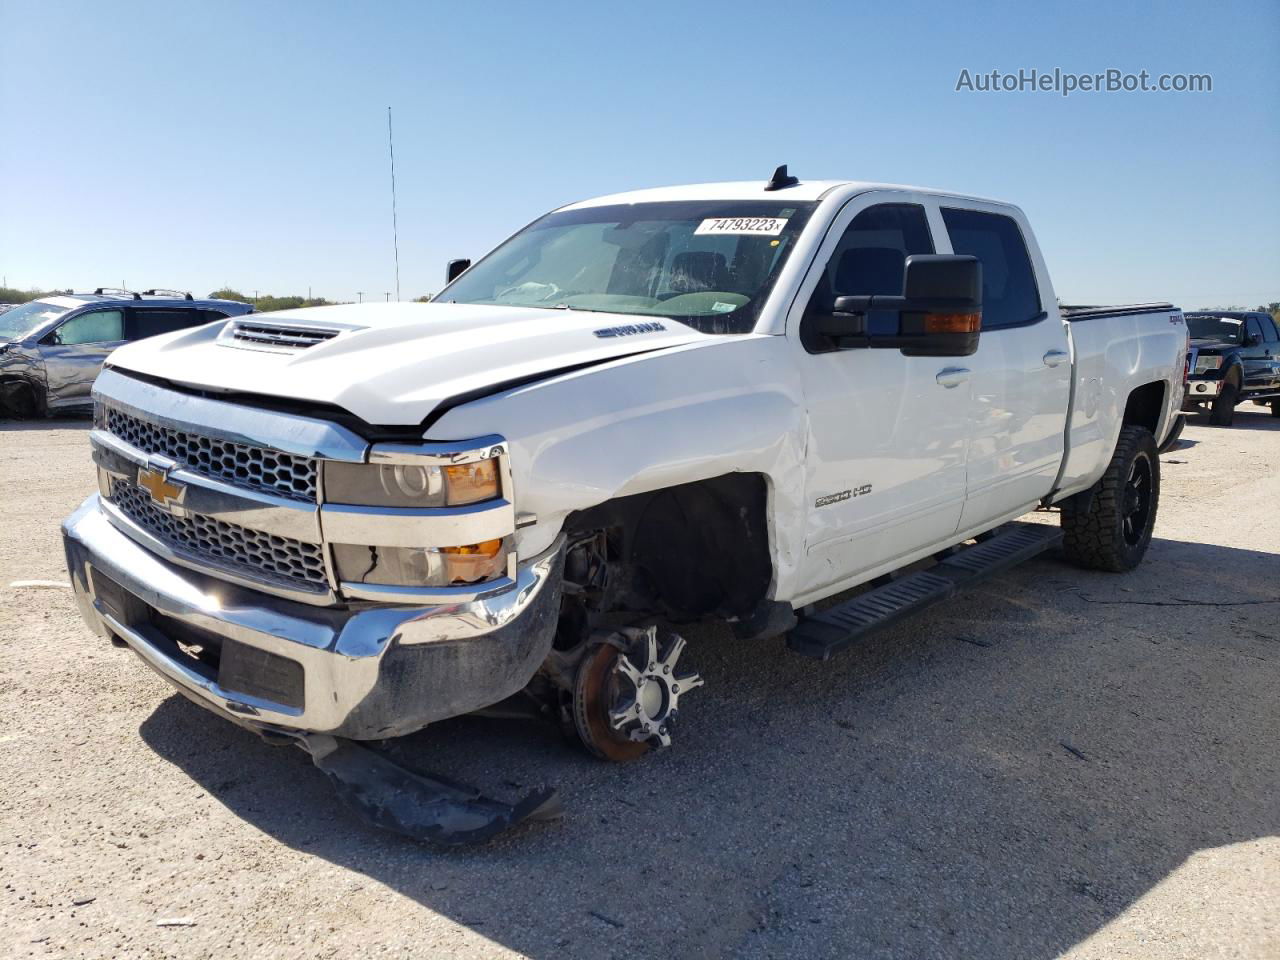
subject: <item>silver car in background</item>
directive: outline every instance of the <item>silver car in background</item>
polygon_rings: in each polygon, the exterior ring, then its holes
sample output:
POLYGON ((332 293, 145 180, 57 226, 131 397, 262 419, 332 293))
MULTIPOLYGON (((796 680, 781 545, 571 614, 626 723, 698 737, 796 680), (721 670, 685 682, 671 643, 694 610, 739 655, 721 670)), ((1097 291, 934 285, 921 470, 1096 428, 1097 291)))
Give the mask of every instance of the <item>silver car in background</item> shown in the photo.
POLYGON ((124 343, 252 312, 252 305, 235 301, 193 298, 188 292, 155 289, 141 293, 100 287, 91 294, 73 294, 42 297, 0 313, 0 415, 24 418, 74 412, 86 412, 91 407, 90 390, 108 354, 124 343))

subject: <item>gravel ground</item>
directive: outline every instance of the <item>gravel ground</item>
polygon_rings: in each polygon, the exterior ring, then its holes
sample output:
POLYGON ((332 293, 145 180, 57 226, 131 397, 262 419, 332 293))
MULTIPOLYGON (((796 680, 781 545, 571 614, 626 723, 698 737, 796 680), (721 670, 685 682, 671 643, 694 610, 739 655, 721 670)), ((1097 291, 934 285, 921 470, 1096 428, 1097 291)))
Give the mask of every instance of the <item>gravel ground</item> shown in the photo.
POLYGON ((1009 958, 1280 957, 1280 707, 1280 511, 1280 421, 1243 406, 1232 430, 1192 424, 1181 448, 1163 457, 1164 500, 1148 562, 1128 577, 1080 572, 1049 555, 821 665, 786 653, 778 640, 741 644, 719 629, 691 630, 688 660, 709 682, 689 703, 674 748, 627 768, 593 762, 538 725, 468 719, 442 724, 399 744, 402 760, 511 796, 542 782, 559 785, 569 813, 480 849, 441 854, 366 827, 338 806, 326 781, 297 750, 271 747, 182 699, 131 655, 91 636, 64 588, 11 588, 13 580, 64 578, 57 524, 94 486, 83 423, 0 424, 0 923, 0 955, 15 957, 333 957, 372 956, 1009 958))

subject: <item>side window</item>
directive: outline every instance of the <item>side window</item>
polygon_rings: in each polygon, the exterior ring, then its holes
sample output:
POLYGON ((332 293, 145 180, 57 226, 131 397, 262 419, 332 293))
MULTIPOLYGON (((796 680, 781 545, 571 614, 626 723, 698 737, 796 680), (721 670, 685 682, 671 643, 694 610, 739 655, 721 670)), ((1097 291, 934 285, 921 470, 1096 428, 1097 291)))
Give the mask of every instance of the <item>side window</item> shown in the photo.
POLYGON ((46 342, 55 345, 77 345, 119 341, 124 339, 124 314, 122 310, 98 310, 75 316, 57 328, 46 338, 46 342))
POLYGON ((203 313, 194 309, 163 309, 135 308, 130 311, 130 321, 129 340, 141 339, 200 325, 207 321, 203 313))
POLYGON ((1023 324, 1035 318, 1042 310, 1034 273, 1024 240, 1016 221, 1006 216, 976 211, 944 208, 942 214, 955 254, 976 256, 981 262, 983 277, 983 307, 982 330, 995 329, 1023 324))
POLYGON ((1263 315, 1260 319, 1263 331, 1264 339, 1270 342, 1280 342, 1280 332, 1271 317, 1263 315))
POLYGON ((1246 319, 1246 332, 1247 338, 1256 337, 1259 343, 1264 340, 1262 328, 1258 318, 1255 316, 1248 316, 1246 319))
POLYGON ((884 204, 868 208, 857 215, 846 230, 828 264, 818 292, 825 290, 829 298, 857 295, 887 295, 898 296, 902 295, 906 256, 913 254, 933 254, 934 249, 923 207, 910 204, 884 204))
MULTIPOLYGON (((931 254, 935 252, 924 209, 916 204, 882 204, 867 208, 855 216, 840 239, 811 298, 807 313, 831 312, 837 296, 882 295, 900 296, 903 292, 906 257, 913 254, 931 254)), ((872 310, 867 317, 868 328, 874 333, 896 333, 897 316, 872 310)), ((809 324, 801 323, 801 341, 809 352, 824 352, 830 349, 824 338, 811 334, 809 324)))

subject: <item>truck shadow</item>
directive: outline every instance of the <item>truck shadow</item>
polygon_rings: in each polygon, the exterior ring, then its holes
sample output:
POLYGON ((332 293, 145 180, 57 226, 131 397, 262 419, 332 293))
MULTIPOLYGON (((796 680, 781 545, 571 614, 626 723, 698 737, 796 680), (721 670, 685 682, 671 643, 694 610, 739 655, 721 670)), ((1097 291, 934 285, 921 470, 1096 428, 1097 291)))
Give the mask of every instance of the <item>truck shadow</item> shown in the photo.
POLYGON ((1192 415, 1188 417, 1187 426, 1207 427, 1216 431, 1227 431, 1243 429, 1250 430, 1271 430, 1280 431, 1280 417, 1273 416, 1268 409, 1248 403, 1237 407, 1231 427, 1217 427, 1211 424, 1207 415, 1192 415))
POLYGON ((13 418, 7 413, 0 409, 0 432, 31 432, 55 430, 75 430, 88 431, 93 427, 92 419, 84 416, 22 419, 13 418))
POLYGON ((1033 562, 821 665, 789 654, 776 639, 743 644, 719 630, 688 630, 691 659, 707 680, 670 749, 630 766, 608 766, 580 755, 547 726, 463 718, 396 743, 401 762, 471 782, 508 799, 543 781, 559 785, 569 813, 560 823, 536 825, 483 848, 442 853, 375 831, 340 809, 324 777, 297 750, 273 748, 174 695, 141 725, 146 742, 240 817, 284 845, 363 874, 521 954, 532 956, 761 956, 1050 958, 1098 932, 1199 852, 1280 834, 1273 694, 1280 679, 1280 597, 1275 554, 1157 539, 1144 566, 1125 578, 1078 571, 1050 557, 1033 562))

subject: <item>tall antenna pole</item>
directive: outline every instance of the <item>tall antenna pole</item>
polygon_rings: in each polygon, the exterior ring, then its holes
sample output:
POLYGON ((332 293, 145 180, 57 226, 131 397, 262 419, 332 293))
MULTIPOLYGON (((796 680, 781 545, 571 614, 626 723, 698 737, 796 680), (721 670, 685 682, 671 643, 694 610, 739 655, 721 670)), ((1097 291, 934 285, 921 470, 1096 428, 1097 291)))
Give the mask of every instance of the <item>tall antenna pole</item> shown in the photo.
POLYGON ((394 157, 394 146, 392 130, 392 113, 390 105, 388 111, 388 129, 390 160, 390 175, 393 219, 393 243, 395 262, 395 281, 397 302, 400 300, 400 286, 398 248, 398 236, 396 210, 395 172, 394 157))

